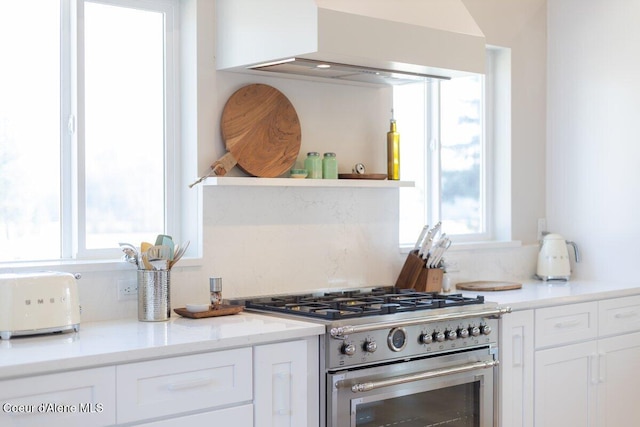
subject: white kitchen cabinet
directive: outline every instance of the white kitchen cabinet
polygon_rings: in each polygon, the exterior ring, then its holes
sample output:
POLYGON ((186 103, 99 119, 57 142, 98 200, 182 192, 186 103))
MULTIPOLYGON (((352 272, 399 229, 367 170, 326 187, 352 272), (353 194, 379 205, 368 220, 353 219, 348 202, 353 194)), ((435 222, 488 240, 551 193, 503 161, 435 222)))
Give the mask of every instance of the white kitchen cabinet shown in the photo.
POLYGON ((502 317, 500 335, 500 390, 499 425, 503 427, 603 427, 640 425, 640 411, 636 410, 635 391, 640 381, 640 296, 627 297, 514 312, 502 317))
POLYGON ((589 342, 536 351, 535 358, 535 426, 540 427, 582 427, 595 426, 597 395, 597 370, 595 365, 597 361, 597 344, 594 340, 589 342))
POLYGON ((254 418, 256 427, 302 426, 313 425, 308 423, 307 376, 308 372, 307 353, 307 342, 303 340, 289 342, 256 346, 254 350, 254 369, 255 387, 254 418))
POLYGON ((59 427, 94 427, 112 425, 116 422, 115 367, 98 368, 43 375, 4 381, 0 384, 0 425, 4 427, 29 427, 36 426, 59 427))
MULTIPOLYGON (((117 423, 125 423, 182 414, 191 411, 197 411, 248 403, 253 400, 252 379, 252 348, 244 348, 126 364, 117 366, 117 402, 118 408, 117 423)), ((235 427, 251 427, 251 423, 244 424, 234 423, 235 427)))
POLYGON ((535 394, 534 413, 536 427, 560 426, 565 427, 599 427, 629 425, 640 425, 640 416, 634 405, 633 394, 640 380, 640 331, 640 297, 627 297, 580 304, 575 304, 536 310, 535 394))
POLYGON ((533 427, 533 391, 534 355, 534 310, 527 310, 509 314, 501 317, 500 332, 500 402, 499 413, 500 425, 507 427, 533 427))

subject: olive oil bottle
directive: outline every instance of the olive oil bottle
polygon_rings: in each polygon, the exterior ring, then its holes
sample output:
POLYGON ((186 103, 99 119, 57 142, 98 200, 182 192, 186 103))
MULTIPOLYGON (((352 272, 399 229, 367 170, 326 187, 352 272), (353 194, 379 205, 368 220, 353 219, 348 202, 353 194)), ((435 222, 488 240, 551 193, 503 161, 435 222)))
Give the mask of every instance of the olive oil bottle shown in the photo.
POLYGON ((390 122, 390 129, 387 135, 387 156, 388 180, 400 180, 400 135, 397 130, 397 126, 393 114, 393 109, 391 109, 392 115, 390 122))

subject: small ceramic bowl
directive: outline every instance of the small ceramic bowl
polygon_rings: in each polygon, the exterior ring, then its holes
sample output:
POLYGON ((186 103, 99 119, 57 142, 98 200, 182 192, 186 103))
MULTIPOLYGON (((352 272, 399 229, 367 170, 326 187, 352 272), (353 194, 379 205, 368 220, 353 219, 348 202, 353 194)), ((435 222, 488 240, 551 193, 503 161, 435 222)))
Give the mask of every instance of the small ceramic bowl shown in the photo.
POLYGON ((207 311, 211 308, 209 304, 186 304, 186 307, 187 311, 194 313, 203 312, 207 311))
POLYGON ((291 178, 298 178, 298 179, 307 177, 307 170, 305 169, 292 169, 290 174, 291 178))

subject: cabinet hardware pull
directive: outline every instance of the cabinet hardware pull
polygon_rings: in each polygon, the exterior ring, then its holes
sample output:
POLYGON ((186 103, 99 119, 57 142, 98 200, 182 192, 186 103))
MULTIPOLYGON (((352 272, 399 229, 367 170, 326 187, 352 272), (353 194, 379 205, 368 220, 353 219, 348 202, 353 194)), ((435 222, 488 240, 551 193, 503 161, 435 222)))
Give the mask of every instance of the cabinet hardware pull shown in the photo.
POLYGON ((575 320, 571 320, 563 322, 559 322, 554 325, 554 327, 560 329, 572 327, 577 326, 581 323, 580 320, 574 319, 575 320))
POLYGON ((624 319, 638 316, 638 312, 634 310, 633 311, 629 311, 621 313, 616 313, 614 316, 615 319, 624 319))
POLYGON ((182 381, 174 383, 168 384, 167 387, 169 390, 174 391, 186 389, 190 388, 201 387, 209 384, 213 382, 213 379, 209 378, 197 378, 199 379, 194 379, 182 381))
POLYGON ((589 382, 594 385, 598 383, 597 368, 597 363, 598 355, 596 354, 592 354, 589 358, 589 368, 591 381, 589 382))
POLYGON ((336 383, 336 388, 342 388, 349 387, 353 393, 364 392, 380 388, 397 385, 449 375, 468 372, 481 369, 492 368, 499 364, 499 360, 491 360, 489 361, 476 362, 457 366, 449 367, 410 375, 392 378, 384 380, 361 383, 350 385, 345 381, 341 380, 336 383))
POLYGON ((513 367, 519 367, 523 365, 523 339, 522 335, 518 334, 513 336, 513 367))

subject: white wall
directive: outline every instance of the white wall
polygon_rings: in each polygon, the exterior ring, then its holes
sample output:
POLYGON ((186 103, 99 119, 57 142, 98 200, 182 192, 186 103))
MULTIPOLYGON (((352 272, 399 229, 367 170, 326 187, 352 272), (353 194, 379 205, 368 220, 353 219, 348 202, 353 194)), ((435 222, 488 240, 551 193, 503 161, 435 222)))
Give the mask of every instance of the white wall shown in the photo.
POLYGON ((549 0, 549 55, 547 183, 547 209, 550 228, 577 242, 582 250, 583 262, 576 265, 575 274, 581 278, 623 281, 636 280, 636 272, 640 226, 636 213, 640 208, 640 166, 640 140, 638 128, 640 108, 640 60, 638 48, 640 44, 640 28, 637 24, 640 13, 640 2, 626 0, 549 0))

